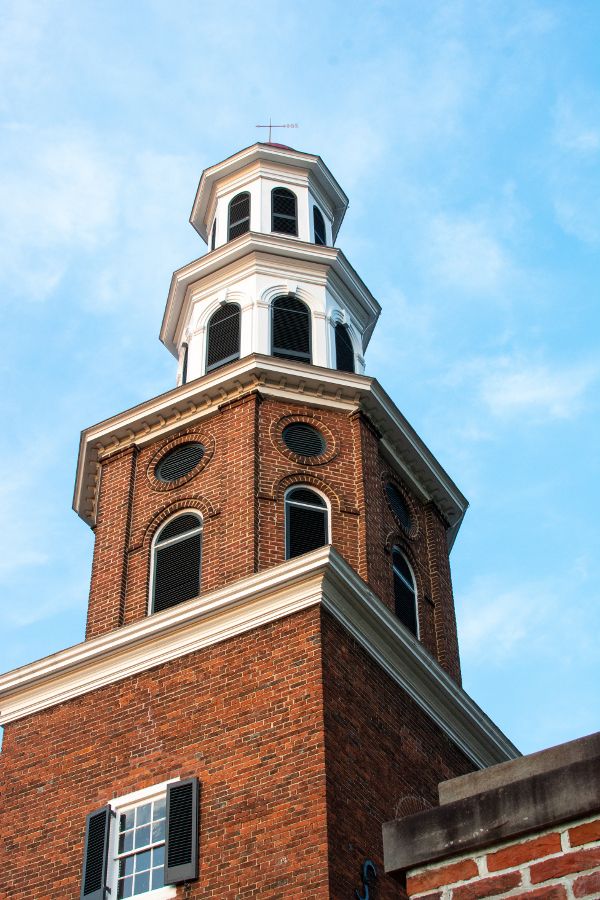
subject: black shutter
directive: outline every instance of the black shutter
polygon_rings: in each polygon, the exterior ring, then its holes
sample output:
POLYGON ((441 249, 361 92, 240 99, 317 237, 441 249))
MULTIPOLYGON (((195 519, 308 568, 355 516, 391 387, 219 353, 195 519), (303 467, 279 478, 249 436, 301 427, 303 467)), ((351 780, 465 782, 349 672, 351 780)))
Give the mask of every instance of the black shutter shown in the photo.
POLYGON ((349 334, 347 329, 342 323, 338 323, 335 328, 336 369, 340 371, 354 373, 354 352, 349 334))
POLYGON ((110 805, 89 814, 86 819, 83 864, 83 873, 80 900, 105 900, 107 888, 107 867, 111 812, 110 805))
POLYGON ((326 245, 326 230, 324 218, 318 207, 314 206, 313 209, 313 220, 315 244, 320 245, 326 245))
POLYGON ((198 830, 199 808, 199 782, 196 777, 167 785, 166 820, 166 839, 164 881, 166 886, 198 878, 198 830))
POLYGON ((287 189, 283 188, 277 188, 272 191, 272 231, 286 234, 297 235, 297 204, 295 194, 287 189))
POLYGON ((162 547, 159 542, 155 549, 154 594, 153 611, 158 612, 198 596, 200 592, 201 542, 201 532, 162 547))
POLYGON ((311 362, 310 331, 310 312, 307 306, 302 302, 293 297, 280 297, 273 302, 272 317, 272 354, 278 357, 307 362, 311 362))
POLYGON ((229 206, 228 240, 230 241, 250 230, 250 194, 246 192, 234 197, 229 206))
POLYGON ((206 371, 208 372, 240 357, 240 323, 241 313, 239 305, 234 303, 227 303, 214 313, 208 323, 207 360, 206 371))

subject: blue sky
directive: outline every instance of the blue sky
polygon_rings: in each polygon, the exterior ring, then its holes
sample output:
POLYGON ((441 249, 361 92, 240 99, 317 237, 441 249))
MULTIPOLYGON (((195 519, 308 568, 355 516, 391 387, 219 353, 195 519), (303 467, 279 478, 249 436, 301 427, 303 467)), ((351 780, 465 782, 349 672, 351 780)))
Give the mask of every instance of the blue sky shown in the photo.
POLYGON ((85 427, 175 385, 175 362, 157 339, 171 272, 206 250, 187 221, 201 169, 256 141, 259 121, 299 122, 299 129, 278 136, 299 149, 320 153, 351 198, 338 243, 384 307, 367 356, 367 372, 378 378, 472 503, 451 556, 466 688, 525 753, 596 730, 599 725, 600 536, 599 503, 600 97, 600 4, 592 0, 573 2, 398 0, 394 2, 149 2, 106 3, 0 0, 0 301, 3 341, 0 458, 0 670, 9 669, 82 640, 93 535, 70 509, 79 433, 85 427))

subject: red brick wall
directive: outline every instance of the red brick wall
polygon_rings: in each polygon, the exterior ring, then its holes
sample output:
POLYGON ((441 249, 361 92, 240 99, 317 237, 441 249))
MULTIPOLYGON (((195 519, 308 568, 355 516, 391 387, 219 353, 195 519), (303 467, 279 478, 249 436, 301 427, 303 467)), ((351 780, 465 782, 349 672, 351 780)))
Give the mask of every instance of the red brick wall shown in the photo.
POLYGON ((327 613, 323 613, 323 649, 328 828, 331 897, 352 898, 360 883, 360 867, 367 857, 375 862, 378 872, 377 886, 373 895, 379 900, 389 900, 405 896, 397 881, 384 875, 382 843, 382 824, 394 818, 398 810, 411 813, 438 804, 438 782, 473 770, 474 766, 450 741, 411 698, 371 659, 354 639, 327 613))
POLYGON ((460 673, 452 591, 444 524, 435 510, 414 498, 380 455, 377 433, 362 415, 287 403, 254 392, 235 402, 224 405, 218 412, 174 437, 141 448, 109 455, 103 460, 87 632, 88 639, 144 617, 147 613, 151 538, 162 521, 179 508, 194 507, 202 513, 204 521, 202 575, 202 592, 208 592, 285 560, 283 496, 287 487, 299 481, 321 490, 331 502, 332 543, 392 610, 394 606, 391 546, 396 543, 407 556, 415 573, 419 600, 419 624, 422 643, 458 681, 460 673), (203 442, 208 451, 198 474, 168 489, 151 477, 158 455, 175 441, 192 438, 203 442), (291 454, 282 443, 280 433, 289 416, 311 422, 325 433, 329 450, 315 462, 291 454), (385 498, 384 485, 390 478, 402 489, 415 524, 408 536, 398 525, 385 498))
POLYGON ((7 900, 79 900, 85 815, 114 798, 177 776, 197 775, 201 781, 200 879, 177 895, 186 898, 327 897, 327 845, 319 610, 314 608, 122 681, 7 726, 0 763, 4 783, 0 808, 0 897, 7 900))
POLYGON ((477 900, 489 897, 505 900, 570 900, 574 898, 585 898, 597 900, 600 896, 600 817, 566 824, 560 827, 501 845, 491 845, 475 854, 447 861, 439 865, 420 868, 410 873, 407 879, 408 896, 422 900, 477 900))

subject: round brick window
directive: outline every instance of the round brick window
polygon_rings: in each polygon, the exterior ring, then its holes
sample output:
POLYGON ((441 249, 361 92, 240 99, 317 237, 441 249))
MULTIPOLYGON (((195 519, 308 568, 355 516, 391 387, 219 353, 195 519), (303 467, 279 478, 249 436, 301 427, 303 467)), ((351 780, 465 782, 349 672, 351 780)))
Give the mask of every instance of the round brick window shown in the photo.
POLYGON ((317 457, 325 453, 327 446, 325 439, 319 431, 310 424, 303 422, 293 422, 283 428, 282 435, 282 439, 286 447, 294 453, 303 457, 317 457))
POLYGON ((155 468, 155 476, 158 481, 165 483, 173 482, 187 475, 194 470, 203 458, 205 451, 204 446, 198 442, 190 442, 177 446, 165 455, 158 463, 155 468))

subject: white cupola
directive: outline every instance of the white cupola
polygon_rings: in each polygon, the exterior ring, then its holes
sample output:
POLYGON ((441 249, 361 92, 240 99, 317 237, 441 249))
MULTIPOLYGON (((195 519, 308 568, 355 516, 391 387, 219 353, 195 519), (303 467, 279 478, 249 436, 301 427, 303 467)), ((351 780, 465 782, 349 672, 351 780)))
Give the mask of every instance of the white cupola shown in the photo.
POLYGON ((174 273, 160 335, 162 341, 179 360, 178 384, 197 378, 253 353, 291 359, 297 362, 361 374, 364 370, 364 353, 381 308, 339 249, 332 247, 348 205, 348 199, 319 156, 299 152, 283 145, 258 143, 203 171, 189 221, 209 245, 209 253, 174 273))

